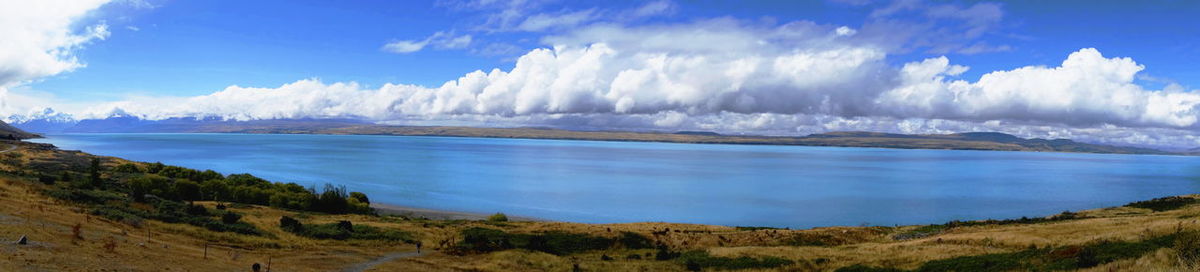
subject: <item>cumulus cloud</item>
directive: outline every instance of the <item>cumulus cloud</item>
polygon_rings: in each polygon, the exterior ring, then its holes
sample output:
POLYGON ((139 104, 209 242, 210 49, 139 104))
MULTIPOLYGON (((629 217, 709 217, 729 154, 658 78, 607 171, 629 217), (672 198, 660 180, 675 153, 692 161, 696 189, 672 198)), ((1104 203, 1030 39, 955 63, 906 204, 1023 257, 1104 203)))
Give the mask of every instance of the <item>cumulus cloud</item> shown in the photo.
MULTIPOLYGON (((896 65, 888 60, 889 53, 924 47, 927 51, 965 53, 1004 50, 1008 47, 975 42, 971 39, 993 28, 1004 14, 994 5, 912 7, 901 1, 876 10, 871 21, 857 28, 800 21, 777 24, 722 18, 679 23, 632 26, 611 22, 592 22, 540 38, 543 47, 523 52, 511 69, 477 70, 436 86, 392 84, 369 88, 352 82, 325 82, 310 78, 272 88, 232 86, 208 95, 192 97, 143 97, 95 105, 72 113, 80 119, 131 116, 154 120, 181 117, 239 120, 305 118, 358 118, 394 124, 537 125, 585 129, 706 130, 735 134, 793 135, 843 130, 864 130, 904 133, 941 133, 971 131, 1000 131, 1027 137, 1073 138, 1095 142, 1152 145, 1196 145, 1200 113, 1200 92, 1173 85, 1155 91, 1134 83, 1144 68, 1129 58, 1103 56, 1096 48, 1063 53, 1066 59, 1055 66, 1035 65, 987 73, 977 79, 960 78, 970 67, 954 64, 945 56, 896 65), (949 28, 899 22, 890 17, 900 13, 917 13, 936 20, 953 20, 963 24, 949 28), (951 32, 958 33, 947 39, 930 37, 951 32), (919 29, 933 34, 910 35, 919 29), (906 45, 895 46, 896 39, 904 40, 906 45)), ((473 43, 472 36, 440 31, 424 39, 397 41, 384 46, 383 51, 409 53, 423 50, 464 48, 473 43)), ((579 12, 564 11, 542 18, 519 16, 504 20, 507 27, 536 31, 553 29, 537 20, 562 20, 579 12)), ((530 2, 510 4, 481 1, 480 5, 530 6, 530 2)), ((650 3, 641 8, 666 12, 650 3)), ((516 46, 495 49, 513 51, 516 46)), ((596 15, 586 11, 580 18, 596 15)))
POLYGON ((613 25, 592 26, 570 34, 545 39, 558 46, 535 49, 518 58, 513 69, 471 72, 437 87, 394 84, 368 89, 353 83, 324 83, 312 78, 270 89, 233 86, 208 96, 138 100, 101 105, 88 110, 89 118, 101 118, 119 113, 154 119, 178 117, 222 118, 238 120, 317 117, 348 117, 397 122, 445 120, 586 127, 668 129, 702 129, 729 132, 798 134, 837 130, 865 130, 916 133, 998 130, 1029 136, 1064 136, 1162 143, 1177 143, 1195 138, 1179 132, 1197 128, 1200 115, 1200 93, 1176 87, 1151 91, 1132 82, 1144 67, 1128 58, 1109 58, 1089 47, 1070 54, 1057 67, 1031 66, 987 73, 975 81, 956 78, 970 68, 953 64, 945 56, 893 66, 887 64, 885 51, 872 45, 843 39, 836 27, 801 21, 768 27, 729 20, 713 20, 680 25, 629 28, 613 25), (1170 139, 1151 139, 1138 128, 1181 135, 1170 139))
POLYGON ((1135 75, 1145 68, 1129 58, 1105 58, 1097 49, 1085 48, 1071 54, 1057 67, 1028 66, 1012 70, 987 73, 975 82, 960 80, 946 80, 945 76, 953 76, 965 70, 960 66, 950 65, 945 57, 906 64, 901 70, 902 85, 880 95, 877 101, 888 114, 894 116, 973 120, 1012 120, 1049 122, 1077 126, 1090 126, 1106 124, 1134 127, 1160 127, 1195 128, 1200 114, 1200 93, 1178 89, 1148 90, 1134 83, 1135 75))
POLYGON ((21 106, 10 102, 7 89, 20 84, 48 76, 70 71, 85 66, 73 55, 74 51, 94 40, 103 39, 109 35, 107 25, 101 23, 80 27, 75 25, 91 11, 96 9, 107 2, 106 0, 68 0, 22 1, 7 0, 0 2, 0 111, 12 111, 11 107, 21 106))

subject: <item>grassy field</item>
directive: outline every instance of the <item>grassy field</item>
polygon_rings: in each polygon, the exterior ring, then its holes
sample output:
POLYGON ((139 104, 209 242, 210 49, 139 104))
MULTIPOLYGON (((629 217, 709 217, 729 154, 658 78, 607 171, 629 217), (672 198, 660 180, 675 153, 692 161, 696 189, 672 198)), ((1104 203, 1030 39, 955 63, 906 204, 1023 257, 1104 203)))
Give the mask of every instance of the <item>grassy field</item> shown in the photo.
POLYGON ((248 271, 255 262, 274 271, 340 271, 353 268, 369 271, 640 271, 736 270, 755 271, 998 271, 1025 270, 1146 271, 1194 271, 1200 255, 1200 206, 1192 195, 1133 203, 1127 206, 1072 212, 1045 218, 960 222, 931 225, 891 227, 833 227, 799 230, 664 223, 588 224, 557 222, 515 222, 500 220, 440 220, 367 214, 335 214, 229 202, 195 201, 204 218, 221 218, 217 214, 235 213, 241 215, 235 222, 253 227, 253 234, 217 230, 186 223, 167 223, 155 216, 114 219, 110 214, 98 211, 123 204, 133 211, 163 211, 163 207, 116 197, 97 203, 72 201, 46 193, 68 189, 75 185, 47 184, 48 164, 86 172, 88 161, 99 157, 99 176, 114 193, 124 190, 122 165, 131 164, 143 169, 152 165, 53 149, 44 145, 20 143, 15 150, 0 155, 0 271, 248 271), (300 222, 300 227, 280 225, 284 217, 300 222), (22 235, 29 237, 25 246, 14 243, 22 235), (415 253, 417 243, 424 245, 422 254, 415 253))

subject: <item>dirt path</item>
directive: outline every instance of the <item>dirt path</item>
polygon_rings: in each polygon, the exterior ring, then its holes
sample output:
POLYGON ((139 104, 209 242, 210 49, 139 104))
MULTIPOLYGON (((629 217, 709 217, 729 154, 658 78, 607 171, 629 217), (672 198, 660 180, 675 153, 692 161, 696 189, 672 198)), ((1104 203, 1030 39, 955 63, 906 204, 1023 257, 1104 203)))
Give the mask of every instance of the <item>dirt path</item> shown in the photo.
POLYGON ((8 148, 3 150, 0 150, 0 153, 3 153, 15 150, 18 146, 16 145, 12 145, 10 144, 8 148))
POLYGON ((360 272, 365 271, 377 265, 389 262, 396 259, 405 258, 417 257, 422 255, 425 253, 418 253, 415 251, 407 251, 405 252, 395 252, 387 254, 376 259, 370 261, 357 264, 353 266, 347 268, 342 271, 347 272, 360 272))

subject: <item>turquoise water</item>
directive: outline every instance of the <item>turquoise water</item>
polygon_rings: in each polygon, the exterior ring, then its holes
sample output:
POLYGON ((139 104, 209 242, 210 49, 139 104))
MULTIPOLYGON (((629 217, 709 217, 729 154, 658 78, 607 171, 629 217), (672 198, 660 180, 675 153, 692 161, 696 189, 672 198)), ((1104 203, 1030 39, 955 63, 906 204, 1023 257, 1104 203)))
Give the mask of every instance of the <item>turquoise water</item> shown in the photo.
POLYGON ((38 141, 97 154, 232 173, 249 173, 275 181, 345 184, 352 191, 364 191, 376 202, 423 208, 483 213, 497 212, 556 220, 596 223, 658 221, 747 226, 806 227, 845 225, 879 225, 939 223, 951 220, 1044 216, 1064 211, 1119 205, 1136 200, 1199 192, 1200 162, 1196 157, 1014 152, 739 145, 723 145, 432 137, 305 135, 185 134, 57 134, 38 141))

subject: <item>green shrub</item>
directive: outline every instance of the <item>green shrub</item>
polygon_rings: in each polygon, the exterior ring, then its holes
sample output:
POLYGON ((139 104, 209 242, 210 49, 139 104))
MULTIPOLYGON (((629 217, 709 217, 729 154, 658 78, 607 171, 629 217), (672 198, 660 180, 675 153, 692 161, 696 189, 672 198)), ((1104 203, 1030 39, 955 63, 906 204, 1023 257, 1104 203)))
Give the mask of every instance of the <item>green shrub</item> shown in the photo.
POLYGON ((1170 196, 1172 197, 1166 197, 1134 202, 1124 205, 1126 207, 1140 208, 1149 209, 1155 212, 1165 211, 1178 209, 1191 204, 1196 203, 1196 199, 1188 197, 1170 196))
POLYGON ((200 205, 188 205, 187 210, 187 214, 195 216, 209 216, 210 214, 207 209, 204 206, 200 205))
POLYGON ((369 206, 370 202, 370 201, 366 194, 359 192, 352 192, 348 195, 353 199, 356 200, 361 203, 368 204, 369 206))
POLYGON ((505 214, 501 213, 497 213, 492 215, 487 218, 487 221, 492 222, 505 222, 509 221, 508 217, 505 214))
POLYGON ((617 239, 618 243, 628 249, 646 249, 653 248, 653 244, 651 240, 644 236, 636 233, 630 232, 622 232, 621 235, 617 239))
POLYGON ((234 224, 240 221, 240 220, 242 216, 239 214, 232 212, 226 211, 221 217, 221 222, 225 223, 226 224, 234 224))
POLYGON ((123 173, 141 173, 141 171, 137 166, 136 164, 130 163, 123 163, 114 168, 113 169, 114 172, 123 173))
POLYGON ((686 252, 680 255, 679 259, 686 264, 695 264, 696 267, 703 268, 710 268, 726 270, 747 269, 761 269, 776 268, 793 264, 793 261, 771 256, 759 258, 745 257, 729 258, 731 257, 717 257, 709 255, 706 251, 699 250, 686 252))
POLYGON ((43 174, 38 176, 38 180, 39 182, 47 185, 51 185, 55 184, 56 180, 55 177, 43 174))
POLYGON ((554 231, 541 233, 527 234, 512 234, 493 229, 474 227, 462 231, 463 239, 455 249, 461 253, 482 253, 517 248, 544 252, 556 255, 566 255, 586 251, 608 249, 618 244, 617 239, 594 236, 583 234, 554 231))
POLYGON ((860 264, 850 266, 839 268, 834 272, 901 272, 905 270, 903 270, 892 268, 883 268, 868 266, 860 264))
POLYGON ((285 231, 295 233, 300 233, 304 231, 304 227, 302 223, 297 220, 287 216, 282 216, 280 220, 280 227, 285 231))
POLYGON ((355 225, 348 221, 340 221, 336 223, 324 224, 304 224, 290 217, 285 216, 280 219, 281 230, 282 229, 300 236, 319 239, 348 240, 346 239, 366 240, 401 241, 408 242, 413 240, 412 234, 407 232, 380 228, 367 225, 355 225))
POLYGON ((1200 233, 1194 232, 1185 232, 1178 235, 1176 240, 1175 240, 1172 248, 1176 251, 1180 259, 1186 264, 1196 264, 1200 263, 1200 233))
POLYGON ((654 253, 655 260, 662 261, 675 259, 680 257, 681 253, 672 251, 665 246, 659 246, 655 254, 654 253))

